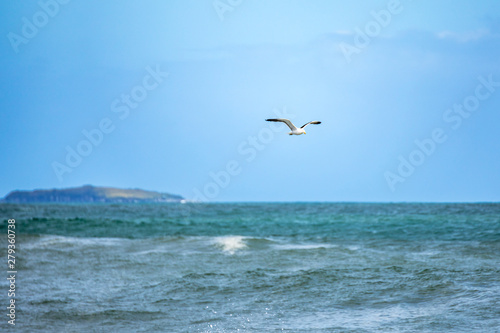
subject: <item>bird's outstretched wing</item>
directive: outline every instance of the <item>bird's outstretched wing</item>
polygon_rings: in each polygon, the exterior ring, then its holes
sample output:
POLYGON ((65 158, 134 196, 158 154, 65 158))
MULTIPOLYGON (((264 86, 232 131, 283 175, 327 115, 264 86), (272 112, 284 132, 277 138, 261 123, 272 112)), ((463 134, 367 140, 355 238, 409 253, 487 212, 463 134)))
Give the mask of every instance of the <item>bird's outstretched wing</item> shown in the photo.
POLYGON ((321 124, 321 121, 311 121, 307 123, 302 126, 301 127, 301 128, 305 128, 307 125, 312 124, 321 124))
POLYGON ((292 131, 297 130, 296 126, 293 124, 292 124, 290 120, 286 119, 279 118, 277 119, 266 119, 266 121, 278 122, 282 122, 286 124, 292 131))

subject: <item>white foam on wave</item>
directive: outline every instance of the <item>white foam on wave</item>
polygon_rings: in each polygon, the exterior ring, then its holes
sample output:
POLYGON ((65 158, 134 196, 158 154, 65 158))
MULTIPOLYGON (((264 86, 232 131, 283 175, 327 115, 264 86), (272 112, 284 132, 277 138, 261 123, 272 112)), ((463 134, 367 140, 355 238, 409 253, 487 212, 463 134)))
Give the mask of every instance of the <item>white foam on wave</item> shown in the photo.
POLYGON ((133 253, 132 254, 132 255, 136 256, 155 255, 169 253, 170 251, 166 248, 162 246, 158 246, 160 247, 155 247, 151 249, 148 249, 133 253))
POLYGON ((216 237, 214 240, 216 246, 220 248, 225 252, 230 254, 234 254, 237 251, 242 249, 247 248, 247 244, 245 242, 245 237, 241 236, 223 236, 221 237, 216 237))
POLYGON ((338 247, 338 245, 330 244, 278 244, 280 245, 275 245, 275 248, 281 250, 309 250, 318 249, 325 248, 323 249, 338 247))
MULTIPOLYGON (((380 308, 363 307, 359 309, 340 309, 333 311, 328 310, 315 312, 314 315, 306 315, 289 319, 288 324, 298 329, 310 330, 312 329, 319 330, 330 329, 334 327, 341 331, 386 331, 388 327, 397 327, 400 323, 411 320, 417 321, 421 320, 424 321, 442 316, 446 311, 443 305, 423 304, 416 307, 411 305, 389 304, 380 308)), ((396 328, 395 331, 400 331, 396 328)))
POLYGON ((128 240, 117 238, 100 238, 76 237, 53 235, 44 235, 32 242, 23 244, 23 247, 27 249, 48 248, 58 248, 75 247, 98 246, 113 246, 120 245, 124 241, 128 240))

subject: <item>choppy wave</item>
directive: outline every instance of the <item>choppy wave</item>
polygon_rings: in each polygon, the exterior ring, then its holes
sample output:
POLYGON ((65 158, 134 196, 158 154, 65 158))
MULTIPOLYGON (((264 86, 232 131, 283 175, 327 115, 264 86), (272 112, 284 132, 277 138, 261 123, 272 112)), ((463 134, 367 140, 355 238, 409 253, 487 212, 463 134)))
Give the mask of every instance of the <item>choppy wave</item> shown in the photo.
MULTIPOLYGON (((116 248, 120 249, 127 248, 141 250, 135 254, 141 255, 158 253, 179 252, 194 252, 199 251, 203 252, 214 250, 228 254, 233 254, 243 251, 302 251, 337 248, 341 245, 322 242, 298 242, 294 239, 278 238, 269 238, 253 237, 238 235, 216 236, 190 236, 182 237, 178 236, 160 237, 144 239, 132 239, 97 237, 77 237, 54 235, 36 235, 25 237, 23 245, 24 250, 65 249, 72 250, 95 249, 104 251, 108 251, 112 248, 116 248)), ((346 245, 345 248, 352 250, 358 249, 358 246, 346 245)))

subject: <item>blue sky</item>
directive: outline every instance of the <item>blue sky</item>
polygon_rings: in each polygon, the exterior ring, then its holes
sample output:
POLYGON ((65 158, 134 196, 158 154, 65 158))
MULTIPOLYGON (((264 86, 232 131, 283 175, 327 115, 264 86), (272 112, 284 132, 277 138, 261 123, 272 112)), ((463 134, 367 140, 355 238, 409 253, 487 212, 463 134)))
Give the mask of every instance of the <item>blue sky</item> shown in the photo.
POLYGON ((108 1, 42 0, 38 2, 2 2, 1 9, 0 145, 0 197, 15 189, 60 188, 89 184, 155 190, 179 194, 189 199, 216 201, 500 201, 500 3, 496 1, 333 1, 252 1, 246 0, 108 1), (284 115, 299 125, 313 119, 324 123, 307 127, 307 135, 288 136, 288 127, 263 120, 284 115))

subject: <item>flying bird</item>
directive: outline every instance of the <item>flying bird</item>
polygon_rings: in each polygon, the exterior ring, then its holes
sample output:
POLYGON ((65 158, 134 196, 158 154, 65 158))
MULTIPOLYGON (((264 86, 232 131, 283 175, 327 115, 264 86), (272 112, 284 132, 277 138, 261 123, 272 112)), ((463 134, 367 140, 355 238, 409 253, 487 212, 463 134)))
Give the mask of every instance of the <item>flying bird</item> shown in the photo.
POLYGON ((289 132, 289 135, 297 135, 306 134, 305 129, 304 129, 307 125, 312 124, 321 124, 321 122, 319 121, 311 121, 298 128, 289 120, 287 119, 277 118, 279 119, 266 119, 266 121, 277 122, 282 122, 286 124, 291 130, 291 132, 289 132))

